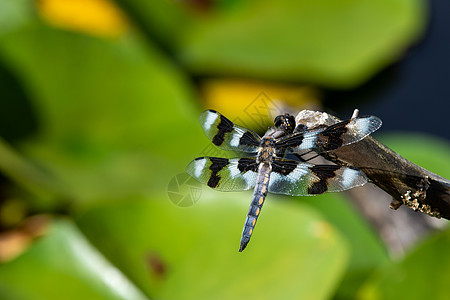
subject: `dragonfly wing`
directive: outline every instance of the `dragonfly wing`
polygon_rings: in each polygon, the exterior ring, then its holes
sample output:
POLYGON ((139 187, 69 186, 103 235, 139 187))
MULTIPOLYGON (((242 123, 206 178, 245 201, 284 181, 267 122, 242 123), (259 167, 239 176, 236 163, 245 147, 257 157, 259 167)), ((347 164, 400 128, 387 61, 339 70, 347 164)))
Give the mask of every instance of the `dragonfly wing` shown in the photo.
POLYGON ((200 122, 206 136, 218 147, 225 150, 239 151, 242 152, 253 153, 257 152, 260 145, 261 139, 258 134, 250 130, 234 124, 231 121, 221 114, 213 110, 207 110, 200 115, 200 122))
POLYGON ((305 150, 310 149, 320 153, 330 151, 346 145, 358 142, 381 127, 382 121, 378 118, 374 116, 366 116, 343 121, 327 127, 323 127, 307 130, 284 137, 275 142, 278 152, 286 148, 288 152, 295 153, 300 153, 305 150))
POLYGON ((313 195, 321 194, 327 192, 335 192, 347 190, 359 186, 364 185, 367 181, 367 177, 359 170, 355 168, 332 165, 317 165, 291 160, 281 159, 275 158, 272 164, 272 173, 270 177, 269 188, 269 192, 296 196, 313 195))
POLYGON ((247 157, 230 159, 213 157, 199 157, 192 161, 186 168, 186 172, 198 181, 209 186, 211 188, 223 191, 241 191, 253 188, 256 184, 257 179, 258 165, 255 158, 247 157))

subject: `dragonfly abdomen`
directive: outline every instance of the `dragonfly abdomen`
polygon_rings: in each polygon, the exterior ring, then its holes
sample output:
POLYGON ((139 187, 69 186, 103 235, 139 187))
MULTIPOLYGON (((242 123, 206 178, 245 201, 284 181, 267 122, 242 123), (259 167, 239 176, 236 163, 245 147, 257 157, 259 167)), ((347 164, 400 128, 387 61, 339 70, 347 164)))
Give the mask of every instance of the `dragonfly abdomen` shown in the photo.
POLYGON ((269 163, 262 163, 259 169, 257 181, 254 191, 252 201, 245 222, 240 245, 239 252, 243 251, 247 245, 253 232, 256 222, 259 216, 266 196, 267 196, 269 181, 270 180, 271 166, 269 163))

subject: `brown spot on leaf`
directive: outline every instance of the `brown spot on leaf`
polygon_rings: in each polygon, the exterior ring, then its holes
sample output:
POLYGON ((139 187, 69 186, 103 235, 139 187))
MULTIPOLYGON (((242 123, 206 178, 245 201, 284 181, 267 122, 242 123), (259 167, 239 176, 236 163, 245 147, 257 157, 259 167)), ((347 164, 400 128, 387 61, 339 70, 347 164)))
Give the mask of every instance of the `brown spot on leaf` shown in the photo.
POLYGON ((155 277, 161 280, 165 278, 167 271, 167 265, 163 260, 161 256, 156 252, 154 251, 149 251, 146 257, 146 262, 149 269, 149 272, 155 277))

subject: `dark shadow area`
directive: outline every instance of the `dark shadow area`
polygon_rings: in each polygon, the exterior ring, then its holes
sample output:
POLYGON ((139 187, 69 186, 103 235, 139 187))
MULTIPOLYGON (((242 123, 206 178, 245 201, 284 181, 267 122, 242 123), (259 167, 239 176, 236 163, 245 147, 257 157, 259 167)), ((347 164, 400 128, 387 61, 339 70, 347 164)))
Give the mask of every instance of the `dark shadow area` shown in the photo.
POLYGON ((450 20, 450 2, 445 0, 429 0, 430 17, 427 30, 424 34, 424 38, 411 48, 401 61, 387 68, 381 72, 370 81, 356 89, 347 91, 327 90, 325 94, 325 106, 330 108, 338 116, 342 118, 349 118, 353 108, 359 108, 362 114, 376 115, 384 121, 381 130, 391 131, 395 130, 423 132, 450 139, 449 123, 450 103, 450 20))
POLYGON ((7 68, 6 64, 0 59, 0 112, 0 137, 10 143, 14 143, 16 141, 32 134, 36 132, 38 126, 38 122, 33 109, 32 104, 26 94, 25 89, 22 85, 20 80, 7 68))

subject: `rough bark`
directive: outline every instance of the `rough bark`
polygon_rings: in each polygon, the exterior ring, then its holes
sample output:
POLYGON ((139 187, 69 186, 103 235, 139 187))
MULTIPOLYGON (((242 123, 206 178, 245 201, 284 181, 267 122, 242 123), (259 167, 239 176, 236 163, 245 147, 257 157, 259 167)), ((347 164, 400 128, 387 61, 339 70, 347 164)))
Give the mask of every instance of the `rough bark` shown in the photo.
POLYGON ((414 164, 371 137, 368 137, 358 143, 346 146, 329 153, 329 159, 339 164, 355 166, 364 172, 371 181, 393 197, 390 207, 396 209, 404 204, 412 209, 429 215, 434 217, 450 219, 450 181, 423 168, 414 164))

